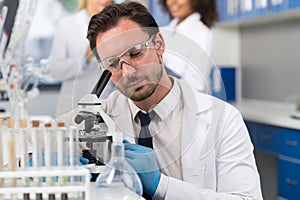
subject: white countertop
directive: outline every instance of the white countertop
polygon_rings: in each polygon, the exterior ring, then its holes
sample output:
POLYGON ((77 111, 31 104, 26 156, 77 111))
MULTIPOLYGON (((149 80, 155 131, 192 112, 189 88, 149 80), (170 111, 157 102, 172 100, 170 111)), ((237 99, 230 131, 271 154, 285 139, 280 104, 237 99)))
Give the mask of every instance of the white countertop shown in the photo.
POLYGON ((233 105, 242 113, 244 120, 271 125, 300 130, 300 119, 295 119, 291 117, 292 113, 300 114, 296 112, 295 104, 265 101, 259 100, 244 99, 239 102, 234 104, 233 105))

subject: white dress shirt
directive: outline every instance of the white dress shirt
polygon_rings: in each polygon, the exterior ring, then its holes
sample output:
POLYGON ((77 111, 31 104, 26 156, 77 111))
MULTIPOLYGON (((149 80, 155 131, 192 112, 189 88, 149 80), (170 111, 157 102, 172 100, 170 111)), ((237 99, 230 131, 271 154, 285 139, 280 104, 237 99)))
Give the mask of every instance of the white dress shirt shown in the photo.
MULTIPOLYGON (((153 139, 153 147, 155 150, 159 167, 162 173, 176 178, 182 180, 180 156, 181 150, 181 135, 182 109, 182 102, 180 89, 177 82, 175 82, 169 94, 158 104, 151 110, 149 112, 151 120, 149 125, 149 129, 153 139)), ((139 118, 135 116, 141 110, 130 100, 128 100, 132 116, 132 119, 134 119, 134 127, 136 139, 137 138, 141 128, 139 118)))

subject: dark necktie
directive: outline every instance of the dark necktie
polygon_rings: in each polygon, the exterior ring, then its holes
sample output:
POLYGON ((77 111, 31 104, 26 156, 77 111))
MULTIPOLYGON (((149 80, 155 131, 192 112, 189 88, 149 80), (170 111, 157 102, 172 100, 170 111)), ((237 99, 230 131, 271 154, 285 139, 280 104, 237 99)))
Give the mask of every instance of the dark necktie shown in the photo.
POLYGON ((137 114, 138 118, 139 117, 141 124, 141 128, 138 140, 138 144, 143 146, 148 147, 153 149, 152 139, 148 126, 150 123, 151 119, 148 113, 146 114, 142 113, 144 112, 139 111, 137 114))
MULTIPOLYGON (((146 147, 151 148, 153 149, 152 138, 148 127, 150 123, 151 119, 149 115, 149 113, 145 114, 143 112, 139 111, 137 114, 138 118, 139 117, 141 124, 141 128, 138 140, 138 144, 146 147)), ((143 195, 144 199, 148 200, 152 200, 152 197, 146 193, 144 191, 143 195)))

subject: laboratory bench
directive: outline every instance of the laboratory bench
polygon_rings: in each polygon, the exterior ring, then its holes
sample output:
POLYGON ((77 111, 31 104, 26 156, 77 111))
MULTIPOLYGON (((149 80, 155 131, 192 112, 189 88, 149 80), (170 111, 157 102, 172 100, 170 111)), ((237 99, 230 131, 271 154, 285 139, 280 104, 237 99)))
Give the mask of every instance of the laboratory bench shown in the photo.
POLYGON ((241 112, 244 119, 254 146, 256 159, 261 178, 262 188, 264 199, 287 199, 291 200, 295 199, 299 199, 300 195, 300 119, 297 119, 290 116, 296 112, 296 108, 293 104, 254 100, 243 100, 240 102, 233 105, 241 112))

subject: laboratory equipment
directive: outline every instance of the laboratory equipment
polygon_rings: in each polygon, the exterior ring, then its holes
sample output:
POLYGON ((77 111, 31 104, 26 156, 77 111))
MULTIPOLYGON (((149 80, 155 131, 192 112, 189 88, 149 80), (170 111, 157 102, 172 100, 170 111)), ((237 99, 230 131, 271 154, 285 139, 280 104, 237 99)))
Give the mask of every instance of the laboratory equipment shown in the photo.
MULTIPOLYGON (((25 170, 28 168, 29 160, 27 148, 27 140, 28 142, 27 135, 28 130, 27 127, 27 121, 24 119, 20 119, 19 123, 20 127, 19 131, 20 133, 21 154, 20 167, 21 169, 25 170)), ((30 200, 30 194, 28 193, 24 193, 23 196, 23 200, 30 200)), ((24 186, 29 186, 29 182, 28 177, 26 177, 23 179, 24 183, 23 181, 24 186)))
MULTIPOLYGON (((1 145, 0 150, 0 173, 3 169, 3 152, 2 147, 3 149, 2 145, 1 145)), ((2 119, 0 119, 0 144, 3 144, 2 143, 3 139, 1 138, 3 137, 2 134, 3 136, 2 131, 2 119)), ((3 179, 0 178, 0 189, 3 185, 3 179)), ((1 195, 0 198, 2 198, 1 195)))
MULTIPOLYGON (((9 135, 8 144, 8 152, 9 156, 8 167, 10 171, 15 171, 16 169, 16 162, 15 158, 16 156, 15 147, 16 143, 15 138, 16 140, 15 136, 16 132, 15 127, 15 120, 13 118, 9 118, 8 121, 8 131, 9 135)), ((11 187, 16 187, 16 178, 12 178, 11 181, 11 187)))
POLYGON ((112 200, 116 199, 121 200, 132 199, 130 200, 141 199, 143 192, 143 188, 139 176, 131 166, 125 159, 124 146, 122 139, 122 133, 118 132, 114 132, 113 135, 112 152, 110 160, 106 165, 104 170, 98 177, 96 181, 96 195, 100 197, 104 200, 112 200))
MULTIPOLYGON (((19 0, 16 14, 13 25, 12 31, 11 35, 3 34, 4 28, 4 23, 6 19, 7 11, 6 5, 2 8, 0 20, 0 37, 1 41, 0 48, 0 61, 1 73, 6 86, 6 90, 10 105, 11 114, 10 116, 15 118, 19 124, 19 119, 27 119, 28 115, 24 104, 30 99, 38 95, 39 93, 37 87, 40 78, 43 72, 40 66, 44 63, 37 64, 31 59, 24 60, 24 46, 31 21, 36 9, 37 0, 32 0, 28 1, 24 0, 19 0), (3 39, 4 35, 9 37, 7 39, 3 39)), ((19 127, 17 123, 15 127, 19 127)))
MULTIPOLYGON (((113 138, 108 133, 115 130, 115 125, 113 121, 100 109, 101 103, 96 94, 90 94, 83 97, 78 104, 79 111, 76 116, 74 120, 78 126, 79 132, 79 141, 85 143, 87 148, 82 151, 83 152, 82 156, 90 160, 90 164, 94 162, 95 166, 89 168, 94 176, 96 176, 102 171, 100 166, 103 166, 109 160, 110 154, 110 145, 113 138)), ((94 181, 96 177, 92 177, 92 181, 94 181)))
MULTIPOLYGON (((38 125, 38 121, 33 121, 33 127, 26 127, 26 120, 20 120, 21 128, 15 128, 14 123, 15 119, 8 119, 7 128, 0 125, 0 131, 2 142, 0 139, 0 148, 5 152, 9 152, 8 162, 5 161, 3 167, 0 172, 0 181, 2 181, 0 185, 0 197, 2 200, 29 199, 42 199, 59 196, 64 199, 90 200, 90 173, 85 167, 79 166, 77 161, 79 157, 78 152, 78 139, 77 141, 78 131, 73 127, 58 127, 61 125, 49 127, 49 133, 46 137, 47 129, 38 125), (62 160, 70 162, 62 162, 63 166, 55 165, 45 166, 45 158, 54 151, 60 154, 52 157, 59 161, 64 155, 68 155, 69 159, 62 160), (39 148, 39 144, 43 144, 50 134, 54 134, 54 136, 64 136, 56 141, 57 145, 49 147, 50 141, 45 148, 39 148), (32 164, 26 165, 26 156, 30 155, 22 154, 33 145, 32 152, 32 164), (32 145, 25 141, 26 132, 31 134, 33 131, 32 145), (21 166, 16 165, 21 157, 21 166), (18 149, 22 150, 19 158, 18 149), (48 179, 53 181, 49 185, 48 179), (19 137, 9 137, 17 135, 19 137)), ((0 155, 1 162, 4 158, 0 155)), ((61 161, 56 162, 60 165, 61 161)))
POLYGON ((111 75, 110 72, 105 70, 96 85, 92 91, 92 94, 85 95, 83 98, 81 98, 78 104, 78 110, 77 114, 74 119, 75 124, 76 123, 79 130, 79 141, 85 143, 87 148, 82 150, 82 157, 89 159, 90 163, 96 164, 89 168, 93 176, 91 180, 95 181, 99 173, 103 170, 102 166, 109 161, 110 155, 110 147, 112 140, 112 136, 108 133, 115 131, 115 123, 111 120, 107 114, 102 111, 101 106, 101 102, 99 98, 103 90, 107 84, 111 75))

